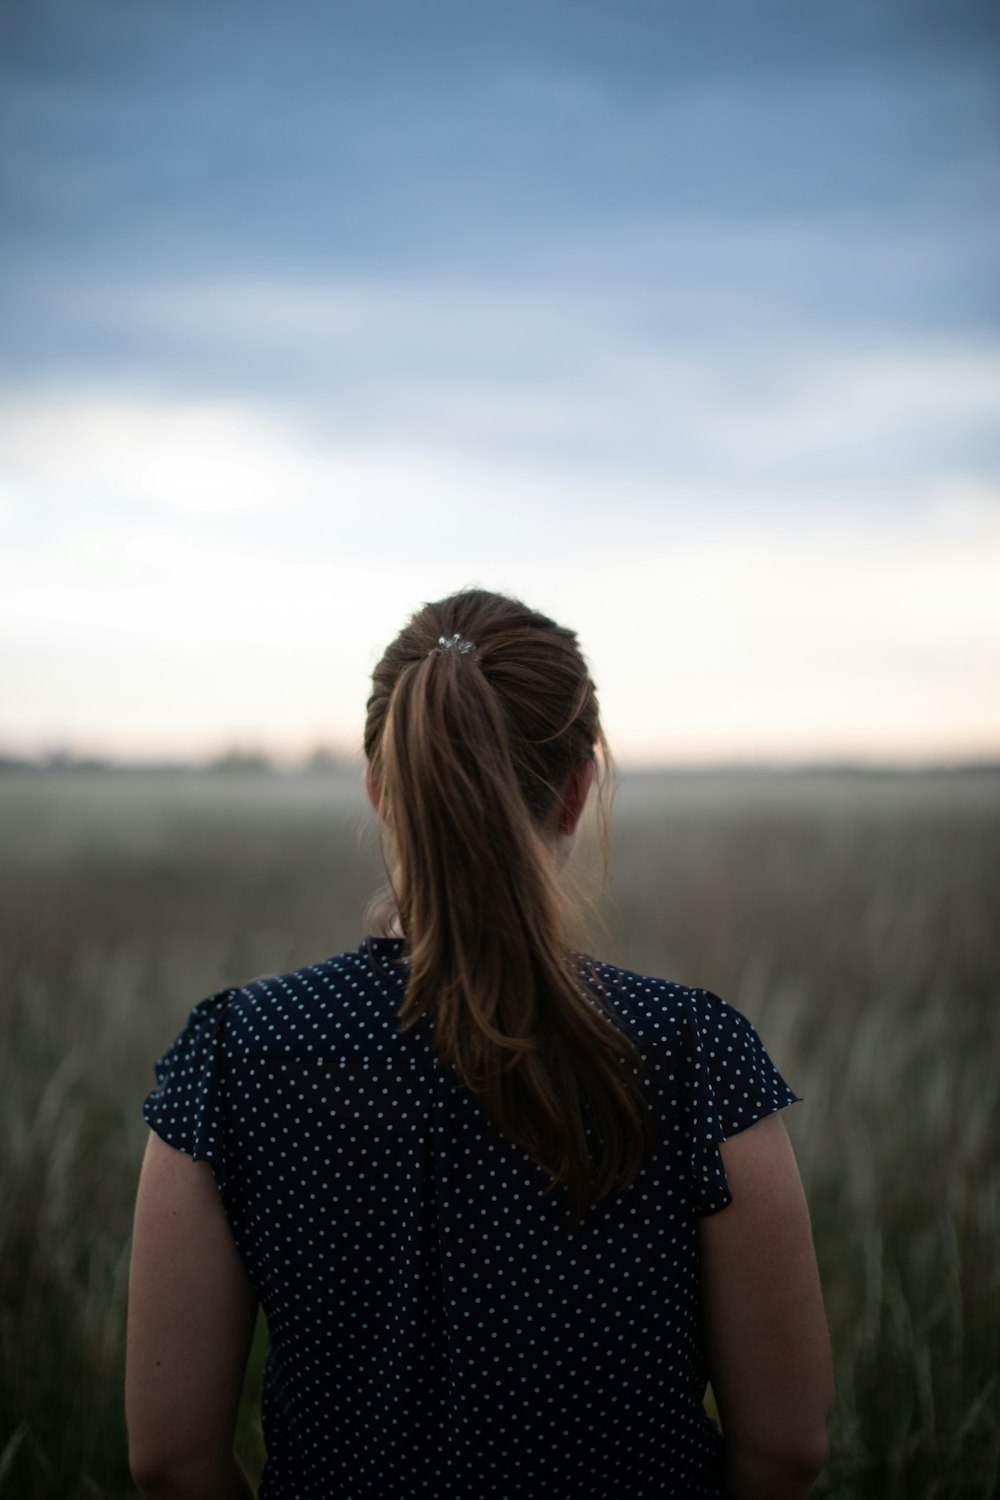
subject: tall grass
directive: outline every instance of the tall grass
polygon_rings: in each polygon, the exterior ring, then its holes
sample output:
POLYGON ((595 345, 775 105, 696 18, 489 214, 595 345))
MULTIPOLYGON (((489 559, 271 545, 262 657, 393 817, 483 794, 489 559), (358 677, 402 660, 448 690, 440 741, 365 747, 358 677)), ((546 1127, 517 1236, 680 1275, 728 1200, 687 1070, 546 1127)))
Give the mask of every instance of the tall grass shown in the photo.
POLYGON ((996 1494, 1000 1475, 1000 1088, 1000 1053, 996 1020, 1000 982, 1000 780, 989 776, 866 776, 667 780, 622 800, 619 820, 620 932, 653 971, 678 972, 719 991, 751 1016, 803 1100, 787 1117, 809 1196, 835 1354, 838 1390, 832 1456, 816 1495, 971 1500, 996 1494))
MULTIPOLYGON (((997 1010, 1000 969, 1000 776, 982 775, 669 775, 625 780, 618 800, 605 954, 631 966, 713 989, 748 1013, 803 1101, 788 1117, 810 1199, 837 1367, 838 1392, 832 1457, 817 1496, 973 1500, 995 1493, 1000 1472, 1000 1199, 997 1010)), ((222 985, 318 959, 359 941, 361 913, 378 871, 373 842, 358 844, 363 810, 356 781, 339 776, 158 776, 15 771, 0 776, 0 1036, 0 1498, 57 1500, 130 1495, 121 1411, 123 1321, 131 1206, 146 1131, 139 1112, 152 1067, 197 999, 222 985)), ((261 1460, 254 1401, 264 1337, 255 1347, 238 1442, 251 1471, 261 1460)))

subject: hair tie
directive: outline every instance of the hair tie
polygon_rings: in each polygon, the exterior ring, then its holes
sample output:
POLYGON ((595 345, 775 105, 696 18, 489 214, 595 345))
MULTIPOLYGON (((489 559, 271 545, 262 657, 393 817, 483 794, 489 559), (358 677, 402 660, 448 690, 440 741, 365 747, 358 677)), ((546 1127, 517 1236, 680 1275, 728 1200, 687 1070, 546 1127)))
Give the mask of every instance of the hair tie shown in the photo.
POLYGON ((456 633, 450 636, 440 636, 436 646, 427 654, 432 654, 436 651, 444 651, 448 649, 454 649, 461 655, 465 655, 475 650, 475 643, 464 639, 460 634, 456 633))

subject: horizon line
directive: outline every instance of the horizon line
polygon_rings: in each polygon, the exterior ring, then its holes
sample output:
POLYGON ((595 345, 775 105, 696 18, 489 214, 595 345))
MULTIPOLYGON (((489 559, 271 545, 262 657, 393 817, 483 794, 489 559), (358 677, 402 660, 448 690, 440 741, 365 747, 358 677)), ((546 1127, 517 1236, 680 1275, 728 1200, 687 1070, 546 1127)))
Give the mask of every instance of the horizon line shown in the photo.
MULTIPOLYGON (((75 752, 61 749, 30 755, 0 750, 0 772, 36 771, 47 772, 70 771, 100 773, 209 774, 213 775, 262 774, 284 777, 305 774, 330 774, 360 771, 365 761, 362 753, 337 751, 322 747, 297 758, 277 757, 261 751, 234 749, 215 754, 187 757, 115 757, 75 752)), ((783 760, 767 756, 720 759, 651 760, 615 760, 615 771, 622 776, 677 775, 838 773, 843 774, 939 774, 1000 773, 1000 749, 994 756, 940 757, 921 760, 829 755, 783 760)))

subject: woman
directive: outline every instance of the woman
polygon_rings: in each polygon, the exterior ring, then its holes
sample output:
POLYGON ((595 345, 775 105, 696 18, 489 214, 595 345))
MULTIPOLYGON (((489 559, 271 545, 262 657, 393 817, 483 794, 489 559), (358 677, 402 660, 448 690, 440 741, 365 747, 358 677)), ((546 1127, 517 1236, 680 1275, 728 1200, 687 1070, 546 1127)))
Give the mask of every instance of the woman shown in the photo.
POLYGON ((779 1111, 794 1099, 748 1022, 711 993, 624 972, 573 953, 558 875, 605 751, 594 688, 573 633, 508 597, 470 590, 420 610, 375 669, 365 734, 368 790, 390 843, 394 932, 318 965, 203 1000, 163 1061, 145 1113, 152 1130, 138 1191, 131 1277, 126 1405, 133 1472, 146 1496, 223 1499, 251 1494, 232 1452, 233 1426, 258 1299, 271 1337, 262 1408, 268 1456, 260 1493, 269 1500, 381 1497, 722 1497, 775 1500, 804 1496, 824 1460, 832 1383, 827 1338, 805 1201, 779 1111), (701 1405, 709 1375, 724 1426, 724 1441, 701 1405))

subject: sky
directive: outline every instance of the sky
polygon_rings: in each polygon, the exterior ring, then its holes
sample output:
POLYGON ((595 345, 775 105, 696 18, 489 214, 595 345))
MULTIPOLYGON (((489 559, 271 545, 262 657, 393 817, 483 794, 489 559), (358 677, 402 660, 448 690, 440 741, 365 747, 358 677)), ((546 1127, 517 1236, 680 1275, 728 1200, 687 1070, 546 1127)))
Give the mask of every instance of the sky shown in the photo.
POLYGON ((992 4, 706 0, 507 0, 291 0, 281 7, 248 0, 6 0, 0 7, 0 752, 160 759, 256 748, 289 760, 320 746, 357 751, 371 666, 420 603, 472 583, 517 594, 578 631, 597 682, 611 745, 624 763, 952 762, 1000 757, 1000 14, 992 4))

